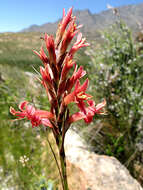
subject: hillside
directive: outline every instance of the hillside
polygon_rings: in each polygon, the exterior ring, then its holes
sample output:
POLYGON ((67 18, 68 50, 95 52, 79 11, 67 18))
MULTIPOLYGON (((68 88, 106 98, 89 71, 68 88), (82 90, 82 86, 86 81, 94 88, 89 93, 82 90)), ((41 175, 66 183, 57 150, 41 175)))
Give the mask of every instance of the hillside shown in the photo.
MULTIPOLYGON (((92 14, 88 9, 86 10, 76 10, 74 13, 74 14, 77 18, 77 23, 82 23, 83 25, 82 32, 87 34, 88 33, 93 34, 98 31, 103 29, 114 23, 116 19, 115 15, 113 15, 112 10, 102 11, 101 13, 97 14, 92 14)), ((136 23, 140 23, 143 24, 143 19, 142 21, 143 15, 143 3, 139 4, 133 5, 131 5, 119 7, 117 8, 119 12, 121 19, 123 19, 129 27, 135 31, 138 29, 138 24, 136 23)), ((42 25, 33 25, 28 28, 22 30, 22 32, 41 32, 54 33, 57 27, 57 25, 58 21, 54 23, 46 23, 42 25)))

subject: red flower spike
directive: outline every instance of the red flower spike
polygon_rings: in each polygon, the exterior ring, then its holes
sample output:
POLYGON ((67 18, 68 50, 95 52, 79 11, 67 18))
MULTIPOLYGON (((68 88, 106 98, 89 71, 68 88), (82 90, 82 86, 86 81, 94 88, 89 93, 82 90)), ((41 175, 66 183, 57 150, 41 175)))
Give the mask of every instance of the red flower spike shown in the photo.
POLYGON ((69 53, 72 57, 76 51, 82 47, 85 47, 90 45, 90 44, 86 42, 85 44, 86 38, 82 38, 82 33, 79 33, 77 37, 77 40, 74 44, 69 53))
POLYGON ((20 103, 19 107, 21 111, 16 111, 14 108, 10 107, 10 112, 11 114, 17 116, 18 118, 16 119, 22 119, 26 117, 27 119, 31 121, 32 125, 32 127, 39 126, 41 124, 45 125, 46 126, 52 127, 52 125, 49 120, 49 119, 53 119, 54 116, 53 115, 51 112, 40 110, 36 110, 32 105, 28 105, 28 102, 25 101, 20 103))
POLYGON ((60 137, 55 135, 63 135, 63 139, 65 134, 71 123, 83 119, 86 123, 90 123, 92 121, 95 114, 103 114, 105 113, 103 109, 106 104, 106 100, 96 105, 92 99, 91 101, 92 96, 85 93, 89 83, 88 79, 81 85, 79 81, 86 73, 81 65, 79 69, 73 59, 74 54, 82 47, 89 46, 89 43, 87 43, 85 38, 82 37, 82 33, 78 33, 76 41, 71 47, 69 51, 68 48, 71 42, 74 37, 79 31, 81 25, 77 26, 75 22, 76 18, 72 16, 72 8, 70 8, 66 16, 64 8, 63 10, 63 17, 58 27, 58 30, 56 34, 56 38, 55 42, 53 36, 49 36, 45 33, 45 41, 46 47, 48 51, 48 57, 45 53, 42 46, 40 52, 34 51, 35 54, 39 56, 43 63, 45 67, 40 67, 40 72, 42 76, 41 84, 43 85, 46 90, 50 104, 50 108, 51 112, 46 111, 37 109, 24 100, 19 106, 20 111, 16 111, 14 108, 10 108, 10 112, 18 118, 16 119, 21 119, 26 118, 31 121, 33 127, 42 124, 46 126, 53 127, 53 132, 56 138, 60 137), (70 116, 68 104, 74 102, 79 107, 79 112, 75 113, 70 116), (68 77, 69 71, 75 65, 74 71, 71 77, 68 77), (74 86, 74 89, 71 93, 71 91, 74 86))
POLYGON ((56 66, 56 57, 55 48, 53 36, 48 36, 45 32, 45 40, 47 49, 49 53, 50 60, 51 64, 55 64, 56 66))

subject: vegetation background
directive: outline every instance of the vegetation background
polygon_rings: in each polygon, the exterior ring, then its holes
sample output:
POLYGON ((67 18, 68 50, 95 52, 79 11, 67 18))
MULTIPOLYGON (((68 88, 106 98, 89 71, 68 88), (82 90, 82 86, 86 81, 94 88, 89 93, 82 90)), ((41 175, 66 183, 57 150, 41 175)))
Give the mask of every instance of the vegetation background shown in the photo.
MULTIPOLYGON (((129 29, 125 23, 121 20, 119 16, 114 15, 115 19, 114 25, 93 35, 86 33, 87 39, 91 44, 91 47, 81 50, 76 56, 76 61, 78 65, 83 65, 87 73, 90 80, 90 86, 88 90, 92 93, 97 103, 101 101, 103 97, 107 100, 107 115, 102 117, 96 117, 91 125, 86 126, 83 122, 77 122, 74 127, 80 135, 82 135, 90 146, 90 150, 100 154, 104 154, 115 157, 130 170, 131 174, 143 185, 143 130, 142 126, 143 120, 143 68, 142 64, 143 60, 143 34, 140 28, 138 31, 129 29)), ((31 50, 34 49, 38 50, 43 42, 40 38, 44 34, 37 32, 22 32, 20 33, 4 33, 0 34, 0 189, 10 188, 14 187, 15 190, 56 189, 59 183, 59 179, 57 170, 47 142, 45 138, 50 138, 53 145, 54 143, 51 136, 47 137, 45 131, 44 127, 32 129, 28 122, 22 121, 18 121, 12 122, 13 118, 9 112, 9 107, 12 106, 16 108, 19 102, 26 99, 34 104, 39 108, 48 109, 49 105, 44 89, 40 85, 37 79, 39 77, 38 70, 41 63, 31 50)))

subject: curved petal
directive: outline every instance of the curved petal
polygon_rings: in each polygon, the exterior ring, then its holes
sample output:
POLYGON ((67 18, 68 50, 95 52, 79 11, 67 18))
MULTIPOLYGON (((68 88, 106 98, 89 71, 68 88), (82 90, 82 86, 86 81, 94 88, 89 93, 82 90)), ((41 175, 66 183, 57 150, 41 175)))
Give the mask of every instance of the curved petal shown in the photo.
POLYGON ((25 109, 28 103, 27 101, 24 101, 20 103, 19 106, 19 108, 22 112, 24 109, 24 107, 25 109))
POLYGON ((10 112, 13 116, 14 115, 16 114, 16 110, 12 107, 10 107, 10 112))
POLYGON ((89 80, 87 78, 86 80, 77 90, 77 92, 81 92, 81 91, 85 92, 88 86, 89 82, 89 80))
POLYGON ((30 118, 34 115, 35 115, 35 111, 36 111, 34 107, 32 105, 28 105, 26 108, 27 117, 30 118))
POLYGON ((73 92, 67 95, 64 99, 64 101, 65 105, 69 105, 68 104, 75 101, 75 91, 73 91, 73 92))
POLYGON ((85 114, 81 113, 83 112, 78 112, 73 114, 69 117, 69 118, 68 122, 71 123, 75 122, 84 118, 85 118, 85 114))
POLYGON ((51 128, 53 128, 53 126, 49 120, 44 118, 41 120, 41 122, 42 124, 51 128))
POLYGON ((97 112, 100 111, 104 106, 105 108, 106 102, 105 98, 104 101, 96 105, 95 108, 97 112))
POLYGON ((29 118, 31 121, 32 127, 35 127, 40 125, 41 124, 41 120, 39 116, 35 115, 34 115, 29 118))
POLYGON ((42 110, 36 110, 36 115, 40 116, 42 118, 53 118, 55 116, 50 112, 42 110))
POLYGON ((24 112, 17 111, 12 107, 10 107, 10 112, 11 114, 19 117, 22 118, 26 117, 26 113, 24 112))

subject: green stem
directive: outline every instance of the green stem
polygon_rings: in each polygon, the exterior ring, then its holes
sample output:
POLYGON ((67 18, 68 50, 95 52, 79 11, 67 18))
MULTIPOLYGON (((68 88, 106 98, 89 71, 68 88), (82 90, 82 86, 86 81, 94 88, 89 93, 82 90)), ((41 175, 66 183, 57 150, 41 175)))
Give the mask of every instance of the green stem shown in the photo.
POLYGON ((64 180, 60 169, 56 156, 55 153, 49 140, 48 139, 47 137, 47 141, 48 143, 54 158, 58 169, 61 181, 63 189, 64 190, 64 182, 63 184, 64 180))
POLYGON ((58 147, 59 149, 59 153, 60 159, 61 169, 63 180, 64 187, 63 190, 69 190, 68 185, 67 178, 66 163, 66 159, 64 146, 63 139, 62 140, 61 139, 58 147))

